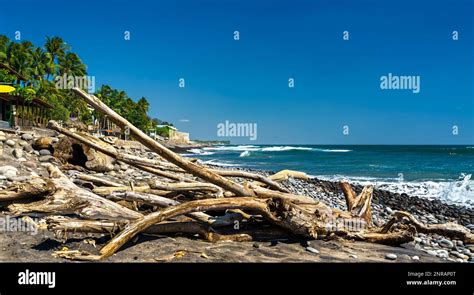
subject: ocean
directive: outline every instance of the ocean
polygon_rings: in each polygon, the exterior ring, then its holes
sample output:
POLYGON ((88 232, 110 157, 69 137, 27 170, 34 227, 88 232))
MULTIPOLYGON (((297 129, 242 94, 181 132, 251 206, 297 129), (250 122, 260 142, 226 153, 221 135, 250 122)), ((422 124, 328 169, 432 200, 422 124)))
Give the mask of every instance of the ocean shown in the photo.
POLYGON ((469 207, 474 206, 474 183, 471 177, 474 172, 474 146, 454 146, 370 145, 338 146, 298 145, 227 145, 221 146, 206 147, 201 149, 191 149, 185 156, 197 157, 201 162, 210 164, 277 171, 284 169, 296 170, 305 172, 311 176, 326 180, 347 180, 361 184, 373 184, 379 188, 399 193, 405 193, 411 196, 440 199, 448 203, 462 205, 469 207))

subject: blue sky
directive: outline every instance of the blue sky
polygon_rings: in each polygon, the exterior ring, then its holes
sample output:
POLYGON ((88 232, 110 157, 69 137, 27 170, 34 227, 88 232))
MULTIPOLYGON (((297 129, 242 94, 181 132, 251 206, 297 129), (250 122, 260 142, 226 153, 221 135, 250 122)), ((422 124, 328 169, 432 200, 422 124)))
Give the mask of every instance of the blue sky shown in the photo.
MULTIPOLYGON (((193 139, 229 139, 236 143, 326 144, 474 144, 474 73, 473 22, 474 0, 438 1, 229 1, 117 1, 106 3, 95 1, 51 1, 40 4, 26 0, 16 2, 15 14, 1 14, 0 33, 13 38, 15 31, 20 31, 23 39, 42 45, 46 36, 61 36, 88 66, 89 75, 95 76, 97 85, 104 83, 125 91, 135 100, 144 95, 151 103, 151 115, 174 123, 179 129, 190 132, 193 139), (217 124, 226 121, 240 123, 258 123, 257 142, 244 138, 217 138, 217 124), (421 91, 417 95, 408 90, 380 90, 380 77, 389 73, 396 75, 420 75, 421 91), (178 88, 178 78, 185 78, 186 88, 178 88), (459 40, 452 41, 452 30, 459 30, 459 40), (452 125, 459 126, 459 135, 452 136, 452 125), (295 78, 295 88, 288 88, 289 77, 295 78), (131 32, 131 41, 123 40, 126 29, 131 32), (350 41, 343 41, 342 33, 349 30, 350 41), (234 41, 233 34, 237 29, 240 33, 240 41, 234 41), (343 135, 344 125, 349 126, 349 135, 343 135)), ((11 6, 10 1, 0 0, 2 7, 11 6)))

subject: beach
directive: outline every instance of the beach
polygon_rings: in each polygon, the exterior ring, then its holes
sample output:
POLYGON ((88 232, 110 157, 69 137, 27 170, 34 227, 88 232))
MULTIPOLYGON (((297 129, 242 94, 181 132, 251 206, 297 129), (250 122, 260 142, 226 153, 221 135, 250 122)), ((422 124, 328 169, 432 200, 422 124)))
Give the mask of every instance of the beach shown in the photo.
MULTIPOLYGON (((359 241, 341 239, 337 237, 321 239, 310 239, 289 235, 283 238, 270 235, 263 230, 250 242, 221 241, 214 243, 204 241, 193 235, 179 234, 141 234, 129 242, 114 255, 104 260, 114 262, 238 262, 418 262, 472 262, 474 257, 474 245, 464 243, 457 239, 451 239, 435 234, 417 233, 414 240, 396 247, 359 241)), ((4 190, 16 182, 28 181, 37 177, 49 178, 48 172, 44 164, 48 163, 60 167, 64 174, 81 188, 92 189, 98 187, 89 181, 81 180, 79 176, 84 174, 111 182, 128 183, 132 180, 138 186, 153 177, 151 174, 123 163, 115 162, 111 171, 99 172, 81 165, 66 165, 54 151, 55 143, 59 142, 63 136, 49 130, 50 146, 41 148, 35 146, 37 135, 26 133, 19 135, 12 133, 1 133, 0 184, 4 190)), ((105 244, 109 238, 108 234, 66 232, 60 235, 44 229, 33 235, 31 232, 7 231, 1 234, 2 244, 0 261, 70 261, 52 255, 57 251, 67 249, 94 252, 105 244)), ((412 196, 375 187, 373 192, 372 213, 374 225, 380 226, 387 222, 394 211, 399 210, 407 211, 425 224, 434 224, 455 222, 467 227, 473 232, 474 211, 471 207, 448 203, 443 200, 412 196)), ((281 185, 292 193, 311 197, 336 209, 345 210, 346 203, 338 181, 317 178, 301 179, 291 178, 281 181, 281 185)), ((120 150, 145 158, 154 159, 156 154, 142 146, 135 144, 122 144, 120 150)), ((255 173, 265 176, 273 175, 276 171, 214 165, 208 163, 204 165, 210 169, 238 170, 255 173)), ((245 223, 239 230, 228 229, 226 234, 234 234, 253 229, 251 223, 245 223)), ((206 149, 206 147, 194 147, 181 152, 187 157, 199 155, 197 148, 206 149)), ((356 194, 361 193, 364 184, 351 183, 356 194)), ((2 203, 2 218, 9 216, 6 203, 2 203)), ((201 163, 206 162, 197 156, 193 159, 201 163)), ((234 178, 239 184, 245 179, 234 178)))

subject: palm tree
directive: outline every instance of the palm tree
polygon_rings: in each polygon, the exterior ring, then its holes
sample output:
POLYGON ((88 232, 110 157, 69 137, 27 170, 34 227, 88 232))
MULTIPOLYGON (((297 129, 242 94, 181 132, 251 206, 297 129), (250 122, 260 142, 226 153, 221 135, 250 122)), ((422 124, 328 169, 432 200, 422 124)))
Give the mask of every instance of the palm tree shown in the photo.
POLYGON ((53 62, 52 63, 51 55, 47 52, 46 52, 42 49, 43 48, 37 47, 33 53, 32 58, 32 73, 34 78, 39 80, 42 81, 45 75, 50 74, 48 73, 54 72, 54 68, 55 66, 53 62))
POLYGON ((150 104, 149 103, 145 97, 142 97, 137 103, 138 108, 143 112, 146 113, 148 112, 150 104))
POLYGON ((59 37, 51 37, 47 36, 45 45, 46 51, 50 54, 53 61, 54 62, 58 59, 64 56, 66 51, 70 49, 68 45, 59 37))
POLYGON ((54 67, 53 69, 48 69, 51 71, 47 73, 47 79, 49 79, 50 75, 52 75, 56 74, 56 64, 58 63, 59 59, 63 58, 66 53, 66 51, 70 49, 70 47, 59 37, 51 37, 47 36, 46 39, 45 48, 47 53, 48 52, 49 53, 54 67))
POLYGON ((9 47, 11 43, 11 41, 8 37, 4 35, 0 35, 0 62, 6 62, 7 58, 7 52, 9 47))
POLYGON ((34 47, 32 43, 28 41, 25 41, 20 43, 12 43, 8 46, 7 53, 7 63, 18 72, 27 78, 31 76, 32 72, 31 66, 32 64, 32 58, 34 47))
POLYGON ((86 67, 78 56, 77 54, 71 52, 67 52, 64 56, 59 58, 58 61, 58 70, 59 75, 65 75, 63 74, 78 76, 82 76, 86 75, 86 67))

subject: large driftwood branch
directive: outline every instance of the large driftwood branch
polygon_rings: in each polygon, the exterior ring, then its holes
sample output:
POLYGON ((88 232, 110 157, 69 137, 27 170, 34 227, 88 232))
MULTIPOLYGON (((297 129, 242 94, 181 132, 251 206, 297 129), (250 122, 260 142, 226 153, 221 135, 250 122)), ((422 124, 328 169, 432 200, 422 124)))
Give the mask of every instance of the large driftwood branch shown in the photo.
POLYGON ((409 223, 415 227, 417 231, 423 233, 438 234, 444 236, 461 240, 467 243, 474 243, 474 234, 471 233, 470 230, 461 225, 452 222, 441 224, 437 224, 427 225, 423 223, 418 220, 411 214, 407 212, 401 211, 397 211, 393 213, 392 217, 384 226, 381 231, 381 233, 388 233, 394 224, 401 221, 405 218, 409 223))
POLYGON ((348 211, 350 211, 353 209, 356 197, 356 193, 353 190, 351 186, 348 182, 344 181, 340 182, 341 189, 343 190, 343 194, 344 194, 347 207, 348 211))
POLYGON ((55 166, 51 164, 47 164, 47 168, 50 174, 50 181, 54 188, 54 193, 39 201, 25 204, 12 204, 7 207, 13 214, 38 213, 51 215, 64 214, 62 215, 75 214, 86 219, 129 220, 134 220, 143 216, 143 215, 137 212, 133 211, 84 189, 77 186, 68 178, 55 166))
POLYGON ((195 176, 214 184, 239 196, 254 196, 254 192, 224 177, 210 171, 206 167, 189 161, 175 153, 148 136, 139 129, 111 109, 98 98, 85 92, 79 88, 73 88, 74 92, 89 104, 96 110, 106 115, 113 122, 122 128, 127 127, 135 139, 165 159, 195 176))
MULTIPOLYGON (((154 224, 142 232, 148 234, 165 234, 176 233, 197 234, 209 242, 230 241, 236 241, 240 242, 245 241, 251 241, 252 237, 248 234, 241 234, 223 235, 216 232, 209 227, 200 223, 193 221, 171 221, 158 224, 154 224)), ((105 233, 114 234, 118 231, 126 227, 127 223, 119 222, 96 220, 84 220, 68 218, 60 216, 52 216, 45 219, 48 230, 55 232, 59 231, 66 233, 105 233)))
POLYGON ((169 207, 148 215, 141 219, 131 224, 115 237, 105 246, 100 251, 101 257, 104 258, 108 257, 113 254, 129 240, 139 233, 148 228, 152 225, 166 220, 173 217, 194 212, 202 211, 215 210, 240 209, 246 209, 256 211, 263 215, 265 215, 276 222, 278 221, 271 215, 265 202, 253 198, 243 197, 242 198, 222 199, 209 199, 189 202, 175 206, 169 207))
POLYGON ((29 182, 25 183, 15 183, 12 187, 0 191, 0 202, 8 202, 31 198, 36 198, 44 196, 52 193, 55 189, 54 185, 48 181, 44 181, 39 178, 35 178, 29 182))
MULTIPOLYGON (((144 193, 130 192, 115 192, 108 196, 108 198, 125 200, 130 201, 136 201, 144 203, 151 205, 162 207, 166 207, 178 205, 180 204, 180 202, 164 197, 156 195, 144 193)), ((189 213, 188 216, 198 221, 206 223, 211 224, 212 217, 204 213, 201 212, 189 213)))
MULTIPOLYGON (((135 201, 142 202, 147 204, 162 207, 176 206, 182 203, 165 197, 144 193, 131 192, 127 191, 128 192, 115 192, 108 196, 108 198, 124 200, 131 201, 135 201)), ((232 213, 226 213, 225 215, 221 216, 214 217, 205 213, 201 212, 196 212, 186 215, 198 221, 206 223, 214 227, 222 227, 230 225, 234 225, 234 221, 240 221, 244 218, 248 218, 250 217, 240 212, 232 213)))
POLYGON ((368 185, 364 187, 360 194, 356 196, 355 193, 349 183, 344 181, 339 183, 344 194, 348 210, 354 217, 360 217, 364 219, 369 225, 372 225, 372 218, 371 205, 373 193, 373 185, 368 185))

